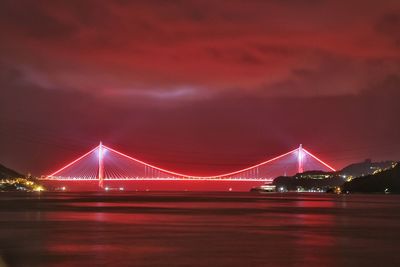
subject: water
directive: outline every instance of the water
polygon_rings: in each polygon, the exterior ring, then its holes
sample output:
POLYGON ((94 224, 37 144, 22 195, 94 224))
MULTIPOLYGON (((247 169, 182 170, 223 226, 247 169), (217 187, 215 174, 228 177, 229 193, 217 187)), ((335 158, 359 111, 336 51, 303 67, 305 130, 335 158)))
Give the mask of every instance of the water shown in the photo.
POLYGON ((32 194, 0 193, 0 266, 219 266, 400 266, 400 196, 382 195, 277 194, 225 193, 156 193, 152 192, 134 193, 112 192, 108 194, 84 193, 52 193, 32 194))

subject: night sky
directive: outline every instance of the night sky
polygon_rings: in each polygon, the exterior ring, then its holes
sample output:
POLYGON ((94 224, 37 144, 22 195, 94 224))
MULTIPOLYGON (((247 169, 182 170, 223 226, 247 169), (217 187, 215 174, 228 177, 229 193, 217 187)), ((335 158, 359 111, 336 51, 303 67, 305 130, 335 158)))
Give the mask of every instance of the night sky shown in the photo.
POLYGON ((0 6, 0 163, 25 173, 29 171, 37 175, 46 174, 97 145, 100 139, 107 145, 152 164, 191 174, 211 174, 238 169, 286 152, 301 144, 337 168, 367 158, 400 160, 400 1, 353 0, 343 1, 314 0, 228 1, 167 1, 161 0, 131 1, 27 1, 1 0, 0 6))

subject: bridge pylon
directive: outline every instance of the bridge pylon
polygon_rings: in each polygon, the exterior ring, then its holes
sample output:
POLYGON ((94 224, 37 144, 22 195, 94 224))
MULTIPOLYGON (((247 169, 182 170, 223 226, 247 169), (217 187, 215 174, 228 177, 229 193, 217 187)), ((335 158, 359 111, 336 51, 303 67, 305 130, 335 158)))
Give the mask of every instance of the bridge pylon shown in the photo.
POLYGON ((303 163, 303 159, 304 153, 302 144, 300 144, 298 150, 298 173, 302 173, 304 172, 303 163))
POLYGON ((104 188, 104 162, 103 158, 104 154, 104 150, 101 140, 98 147, 98 172, 99 186, 100 188, 104 188))
POLYGON ((104 182, 111 180, 161 180, 203 180, 226 181, 269 181, 282 173, 288 171, 290 175, 310 170, 322 170, 335 171, 335 169, 310 152, 300 144, 298 147, 288 152, 254 165, 236 171, 208 176, 199 176, 183 174, 158 167, 134 158, 105 145, 101 141, 97 146, 58 170, 43 178, 47 180, 96 181, 100 188, 105 188, 104 182))

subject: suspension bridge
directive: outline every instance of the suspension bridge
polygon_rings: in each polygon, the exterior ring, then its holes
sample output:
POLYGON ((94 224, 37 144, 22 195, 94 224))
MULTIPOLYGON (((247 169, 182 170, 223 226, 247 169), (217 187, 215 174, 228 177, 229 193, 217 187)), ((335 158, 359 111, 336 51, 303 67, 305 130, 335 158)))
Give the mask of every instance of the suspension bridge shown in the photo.
POLYGON ((208 176, 198 176, 185 174, 172 171, 152 165, 132 157, 105 145, 100 142, 99 145, 59 169, 48 175, 42 177, 42 180, 63 181, 91 181, 96 180, 102 189, 105 181, 141 181, 145 180, 152 181, 200 180, 215 181, 247 181, 272 182, 274 178, 280 175, 291 175, 311 170, 332 171, 336 170, 325 162, 320 159, 301 145, 290 151, 252 166, 231 172, 208 176))

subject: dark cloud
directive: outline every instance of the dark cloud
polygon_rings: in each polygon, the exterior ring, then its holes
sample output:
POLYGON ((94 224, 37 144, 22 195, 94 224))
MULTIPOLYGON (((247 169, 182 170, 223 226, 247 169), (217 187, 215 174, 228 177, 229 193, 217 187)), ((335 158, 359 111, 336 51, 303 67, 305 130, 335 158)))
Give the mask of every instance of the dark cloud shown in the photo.
POLYGON ((251 51, 252 50, 248 50, 241 48, 234 49, 212 48, 209 47, 205 49, 207 55, 217 62, 228 64, 231 63, 236 64, 255 65, 259 65, 265 63, 262 57, 260 57, 256 54, 251 51))
POLYGON ((368 157, 380 159, 400 157, 396 147, 399 129, 395 122, 400 111, 397 105, 400 67, 398 1, 260 1, 152 1, 1 1, 0 6, 0 54, 1 118, 0 141, 0 161, 20 169, 43 173, 59 162, 102 140, 148 161, 172 168, 211 172, 221 168, 231 169, 258 161, 303 143, 338 166, 368 157))
POLYGON ((12 35, 17 33, 40 39, 47 38, 51 39, 60 38, 64 38, 74 33, 78 30, 76 26, 70 23, 63 21, 56 14, 52 14, 42 6, 39 6, 37 2, 29 1, 20 1, 17 3, 14 1, 2 1, 0 4, 0 13, 1 29, 12 35))
POLYGON ((2 103, 1 117, 2 125, 0 144, 2 148, 2 161, 22 170, 41 174, 51 170, 54 165, 58 165, 67 158, 71 158, 102 140, 144 160, 166 167, 183 171, 203 173, 235 169, 239 166, 245 166, 282 152, 282 150, 292 148, 302 143, 335 165, 340 167, 351 161, 367 158, 382 159, 399 157, 397 143, 400 130, 397 126, 397 115, 400 111, 397 102, 399 96, 399 77, 391 76, 353 96, 343 96, 297 97, 293 94, 285 97, 268 97, 239 91, 235 93, 223 94, 207 99, 191 99, 178 106, 135 104, 107 99, 76 91, 58 90, 43 90, 28 82, 21 83, 20 74, 10 69, 2 82, 6 89, 1 92, 1 99, 13 99, 2 103))
POLYGON ((400 9, 395 13, 389 13, 380 18, 375 28, 387 38, 391 40, 393 40, 394 44, 398 47, 400 47, 400 30, 399 32, 400 26, 400 9))
MULTIPOLYGON (((346 75, 334 77, 342 84, 362 84, 364 77, 374 70, 368 68, 366 61, 391 58, 398 63, 397 53, 385 43, 368 31, 368 24, 372 25, 380 18, 379 31, 395 33, 396 21, 393 14, 381 16, 382 12, 393 9, 393 2, 381 3, 380 8, 375 11, 371 3, 365 2, 365 9, 357 10, 357 16, 352 13, 353 5, 341 4, 330 1, 315 2, 311 1, 252 1, 248 2, 238 1, 217 2, 203 1, 164 2, 154 1, 139 2, 89 1, 69 1, 21 2, 5 1, 3 5, 2 29, 9 37, 4 42, 3 56, 15 64, 21 64, 28 73, 52 86, 93 92, 111 90, 118 92, 135 91, 130 95, 140 95, 144 88, 154 91, 153 95, 157 96, 160 90, 177 90, 183 87, 201 88, 204 95, 233 88, 243 88, 253 90, 273 84, 299 83, 297 75, 293 76, 296 69, 313 69, 328 66, 322 62, 326 57, 339 58, 346 63, 348 73, 355 71, 350 66, 364 70, 351 78, 346 75), (360 21, 364 26, 361 30, 358 25, 360 21)), ((299 84, 310 89, 300 91, 307 95, 326 93, 333 94, 332 89, 324 90, 321 85, 299 84)), ((338 89, 337 94, 346 91, 358 92, 362 88, 357 85, 344 89, 338 89)), ((315 73, 324 73, 316 69, 315 73)), ((270 95, 280 94, 276 91, 270 95)))

